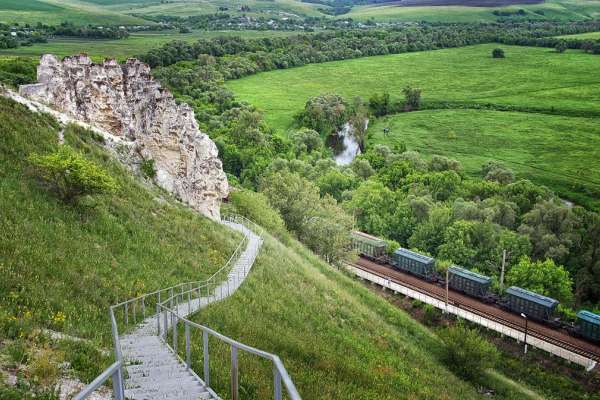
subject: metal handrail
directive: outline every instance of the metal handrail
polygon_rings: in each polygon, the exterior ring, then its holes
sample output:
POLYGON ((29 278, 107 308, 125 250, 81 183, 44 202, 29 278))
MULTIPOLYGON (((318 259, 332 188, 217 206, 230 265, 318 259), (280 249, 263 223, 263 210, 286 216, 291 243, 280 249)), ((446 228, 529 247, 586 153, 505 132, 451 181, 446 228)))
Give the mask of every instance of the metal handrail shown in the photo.
MULTIPOLYGON (((146 320, 146 299, 155 295, 156 301, 157 336, 161 336, 161 317, 164 313, 164 328, 162 332, 166 343, 177 355, 177 326, 179 321, 184 321, 186 336, 186 365, 191 372, 190 326, 203 331, 204 357, 204 382, 208 388, 210 379, 208 344, 209 334, 231 346, 232 373, 231 378, 233 400, 238 400, 238 382, 237 349, 241 350, 272 361, 274 377, 274 392, 276 400, 281 400, 283 383, 291 400, 302 400, 294 384, 278 356, 243 344, 202 325, 198 324, 180 316, 173 308, 174 303, 178 308, 182 299, 187 296, 188 310, 191 310, 191 303, 194 292, 200 299, 204 288, 207 298, 211 298, 211 288, 215 291, 217 283, 223 285, 214 281, 217 276, 230 268, 250 240, 245 234, 227 262, 207 279, 200 281, 185 282, 138 296, 113 305, 109 309, 116 361, 82 391, 74 400, 80 400, 84 399, 105 382, 109 377, 113 377, 113 393, 116 400, 124 400, 124 384, 122 370, 123 361, 117 320, 115 316, 115 310, 122 308, 124 325, 129 325, 129 310, 131 306, 133 321, 137 324, 136 313, 137 304, 141 306, 142 320, 146 320), (173 329, 173 347, 169 346, 166 340, 169 324, 168 314, 171 315, 171 325, 173 329), (161 295, 168 292, 167 299, 161 295)), ((256 233, 261 239, 264 234, 264 229, 244 216, 229 214, 222 218, 227 221, 237 223, 256 233)), ((227 283, 228 295, 231 294, 228 278, 227 283)), ((216 299, 216 293, 212 292, 212 297, 216 299)), ((238 274, 234 279, 240 279, 238 274)), ((244 275, 248 272, 243 270, 244 275)))
POLYGON ((124 400, 124 386, 122 380, 122 361, 116 361, 103 372, 80 392, 73 400, 82 400, 86 398, 105 383, 108 379, 112 377, 113 383, 113 391, 115 400, 124 400))

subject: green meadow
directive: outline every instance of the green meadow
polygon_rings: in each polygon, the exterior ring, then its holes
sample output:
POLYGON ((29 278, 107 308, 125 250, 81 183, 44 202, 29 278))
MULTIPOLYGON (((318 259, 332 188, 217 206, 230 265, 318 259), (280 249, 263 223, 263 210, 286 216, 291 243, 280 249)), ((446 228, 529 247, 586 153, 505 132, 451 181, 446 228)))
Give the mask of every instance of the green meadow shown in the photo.
POLYGON ((107 25, 133 25, 142 24, 147 25, 152 23, 137 17, 117 12, 112 11, 104 7, 100 7, 92 3, 76 0, 2 0, 0 3, 0 22, 11 24, 17 22, 21 24, 35 24, 39 22, 47 24, 58 24, 67 20, 76 24, 83 25, 91 24, 98 25, 106 24, 107 25))
POLYGON ((110 10, 130 14, 154 16, 159 15, 185 16, 209 14, 216 13, 220 7, 226 7, 229 14, 260 15, 278 15, 291 14, 288 16, 324 16, 317 8, 329 8, 326 6, 318 4, 304 3, 300 1, 292 0, 179 0, 165 2, 142 0, 127 1, 99 0, 91 0, 91 2, 104 5, 110 10), (250 7, 250 11, 240 11, 242 5, 250 7))
POLYGON ((409 84, 422 89, 422 98, 425 103, 450 101, 467 104, 486 103, 508 106, 554 109, 558 112, 573 113, 599 112, 598 93, 600 89, 600 77, 596 72, 600 66, 600 58, 578 51, 568 51, 561 55, 550 49, 486 44, 459 48, 371 57, 309 65, 297 68, 267 72, 227 82, 227 86, 235 92, 238 98, 255 105, 264 111, 267 121, 280 130, 292 126, 294 114, 301 110, 308 98, 325 93, 337 93, 349 99, 357 95, 367 99, 374 93, 389 92, 393 99, 401 99, 402 88, 409 84), (491 52, 494 47, 503 47, 507 56, 503 59, 492 59, 491 52))
POLYGON ((263 73, 226 83, 238 97, 262 109, 268 122, 282 132, 293 127, 293 116, 302 109, 308 98, 324 93, 337 93, 349 100, 356 95, 366 99, 374 93, 389 92, 394 100, 402 100, 401 89, 408 84, 421 88, 423 104, 430 107, 448 102, 465 110, 434 110, 393 116, 372 123, 369 132, 372 137, 369 143, 402 142, 426 155, 443 154, 459 159, 469 173, 476 173, 482 164, 490 159, 496 159, 507 164, 521 176, 549 186, 568 198, 595 208, 600 207, 600 140, 599 97, 600 79, 595 72, 600 68, 600 58, 578 51, 568 51, 560 55, 551 49, 509 46, 501 46, 506 52, 506 59, 491 59, 491 50, 499 45, 488 44, 461 48, 373 57, 311 65, 298 68, 263 73), (512 108, 515 112, 467 110, 479 104, 490 104, 494 107, 512 108), (392 131, 391 137, 381 137, 383 126, 389 124, 392 131), (521 112, 541 110, 545 113, 521 112))
POLYGON ((512 16, 511 18, 533 19, 574 20, 597 18, 600 14, 600 2, 592 0, 551 0, 538 4, 518 4, 501 7, 438 6, 414 7, 402 7, 391 4, 355 6, 349 13, 342 16, 360 20, 372 19, 380 21, 418 21, 441 22, 462 22, 495 21, 501 18, 493 14, 493 10, 515 12, 521 9, 527 13, 523 16, 512 16))
POLYGON ((370 143, 390 144, 403 141, 409 149, 418 151, 426 155, 439 154, 458 159, 467 173, 479 174, 482 164, 492 159, 502 162, 520 176, 551 187, 561 195, 582 204, 600 209, 600 121, 596 119, 527 113, 472 110, 428 110, 418 112, 398 114, 376 120, 369 128, 370 143), (389 128, 389 134, 384 137, 383 128, 389 128))
POLYGON ((106 58, 116 58, 121 61, 129 57, 145 53, 151 49, 175 40, 193 42, 201 38, 210 38, 218 36, 243 36, 247 38, 256 37, 272 37, 298 34, 298 32, 272 31, 196 31, 184 34, 173 31, 160 31, 158 32, 147 32, 133 33, 126 39, 105 40, 78 38, 61 38, 51 39, 46 43, 40 43, 30 46, 13 49, 0 50, 0 57, 16 56, 31 57, 38 57, 43 54, 50 53, 60 56, 66 56, 85 52, 95 60, 100 61, 106 58))

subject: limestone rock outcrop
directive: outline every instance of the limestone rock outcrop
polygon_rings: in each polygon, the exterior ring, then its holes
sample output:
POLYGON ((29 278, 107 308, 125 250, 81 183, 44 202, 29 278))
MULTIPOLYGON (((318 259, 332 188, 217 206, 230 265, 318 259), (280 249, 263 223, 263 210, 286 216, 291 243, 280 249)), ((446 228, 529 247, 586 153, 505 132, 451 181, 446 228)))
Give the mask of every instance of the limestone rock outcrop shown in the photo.
POLYGON ((60 61, 54 55, 43 55, 38 70, 38 84, 20 86, 20 95, 45 104, 56 110, 102 129, 130 144, 135 151, 138 161, 153 160, 156 173, 154 180, 160 186, 197 210, 214 219, 219 219, 220 200, 228 195, 228 184, 219 159, 216 145, 208 136, 200 131, 192 110, 187 104, 177 104, 170 92, 152 78, 149 66, 136 59, 130 59, 122 65, 112 59, 96 65, 87 55, 67 57, 60 61))

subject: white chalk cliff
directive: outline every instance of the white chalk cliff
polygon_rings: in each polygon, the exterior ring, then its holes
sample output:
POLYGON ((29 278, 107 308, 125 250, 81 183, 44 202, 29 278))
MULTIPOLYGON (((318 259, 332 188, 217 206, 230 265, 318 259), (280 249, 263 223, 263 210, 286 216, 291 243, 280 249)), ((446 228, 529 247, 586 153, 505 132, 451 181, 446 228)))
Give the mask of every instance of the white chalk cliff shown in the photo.
POLYGON ((20 95, 47 105, 78 120, 100 128, 121 139, 132 148, 139 163, 143 160, 153 160, 156 173, 154 180, 158 185, 198 211, 214 219, 219 219, 220 200, 228 195, 228 183, 214 142, 204 133, 200 131, 192 110, 187 104, 177 104, 169 91, 163 88, 152 78, 149 66, 136 59, 129 59, 124 65, 108 59, 103 64, 94 64, 89 57, 82 55, 67 57, 60 62, 54 55, 43 55, 38 70, 38 84, 20 86, 20 95))

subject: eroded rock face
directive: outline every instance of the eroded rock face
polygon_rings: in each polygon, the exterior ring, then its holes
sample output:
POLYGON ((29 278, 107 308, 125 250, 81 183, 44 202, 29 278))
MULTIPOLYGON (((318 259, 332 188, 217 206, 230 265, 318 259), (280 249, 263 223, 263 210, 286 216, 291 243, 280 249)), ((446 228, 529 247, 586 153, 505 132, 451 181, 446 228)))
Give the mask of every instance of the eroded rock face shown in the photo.
POLYGON ((38 70, 38 84, 20 86, 20 94, 31 99, 48 105, 52 108, 105 130, 133 144, 140 159, 153 160, 156 171, 156 183, 202 213, 214 219, 218 219, 220 202, 228 193, 228 183, 218 156, 217 147, 208 136, 200 131, 191 108, 185 104, 177 104, 170 93, 152 78, 149 66, 135 59, 129 59, 124 65, 108 59, 103 64, 94 64, 89 57, 82 55, 64 58, 61 62, 54 55, 43 55, 38 70))

